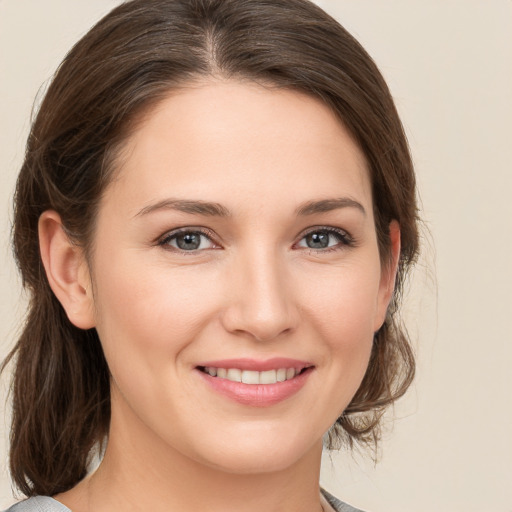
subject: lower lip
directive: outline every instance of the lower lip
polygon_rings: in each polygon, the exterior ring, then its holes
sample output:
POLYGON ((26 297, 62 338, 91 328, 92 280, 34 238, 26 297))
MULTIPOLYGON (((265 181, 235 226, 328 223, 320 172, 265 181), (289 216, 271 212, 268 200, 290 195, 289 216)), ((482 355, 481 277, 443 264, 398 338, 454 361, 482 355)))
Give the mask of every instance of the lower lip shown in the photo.
POLYGON ((198 369, 195 370, 213 390, 222 395, 238 403, 255 407, 267 407, 285 400, 299 392, 306 382, 314 368, 310 367, 300 374, 289 380, 272 384, 246 384, 239 382, 235 382, 225 379, 211 376, 198 369))

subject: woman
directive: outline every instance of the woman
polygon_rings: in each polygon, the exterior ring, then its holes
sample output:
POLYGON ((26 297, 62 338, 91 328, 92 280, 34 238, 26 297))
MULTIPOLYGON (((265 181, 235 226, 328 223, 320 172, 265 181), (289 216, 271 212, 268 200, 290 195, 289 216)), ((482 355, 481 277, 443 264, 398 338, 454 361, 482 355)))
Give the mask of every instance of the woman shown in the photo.
POLYGON ((60 67, 34 121, 16 191, 14 248, 24 282, 32 295, 26 326, 9 359, 15 358, 10 466, 16 486, 31 499, 9 508, 13 511, 203 510, 286 511, 355 510, 318 488, 322 439, 329 445, 377 442, 379 419, 385 407, 406 392, 415 368, 407 337, 395 320, 401 286, 417 252, 415 180, 406 140, 388 89, 370 57, 348 33, 319 8, 303 0, 133 0, 114 9, 73 48, 60 67), (93 456, 101 452, 99 469, 90 472, 93 456))

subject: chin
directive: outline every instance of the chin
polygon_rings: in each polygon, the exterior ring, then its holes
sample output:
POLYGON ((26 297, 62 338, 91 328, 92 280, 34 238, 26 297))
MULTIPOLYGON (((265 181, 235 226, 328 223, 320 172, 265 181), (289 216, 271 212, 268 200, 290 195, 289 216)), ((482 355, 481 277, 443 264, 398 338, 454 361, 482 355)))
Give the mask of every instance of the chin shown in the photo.
POLYGON ((205 463, 211 467, 224 472, 238 474, 259 474, 280 472, 298 464, 303 460, 316 455, 320 456, 322 449, 322 437, 312 444, 308 444, 303 433, 300 439, 294 439, 289 433, 273 435, 271 439, 265 436, 254 436, 242 439, 230 439, 224 442, 218 442, 214 451, 209 450, 208 457, 204 451, 202 457, 198 457, 198 461, 205 463))

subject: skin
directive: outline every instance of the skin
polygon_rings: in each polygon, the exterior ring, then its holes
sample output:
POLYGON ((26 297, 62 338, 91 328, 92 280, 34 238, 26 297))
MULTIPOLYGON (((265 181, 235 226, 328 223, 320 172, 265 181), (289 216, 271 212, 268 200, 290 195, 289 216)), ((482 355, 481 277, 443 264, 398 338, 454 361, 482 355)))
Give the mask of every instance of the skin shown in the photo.
POLYGON ((70 491, 55 497, 76 512, 119 510, 186 511, 320 511, 319 478, 322 437, 354 396, 367 368, 374 333, 382 325, 394 285, 400 243, 397 223, 391 222, 392 260, 381 265, 374 223, 370 182, 364 156, 337 118, 322 102, 300 93, 232 81, 210 80, 174 91, 148 114, 124 145, 116 178, 103 195, 98 215, 93 253, 88 266, 79 249, 68 242, 56 212, 46 211, 40 219, 41 252, 50 283, 74 325, 97 329, 112 375, 112 424, 105 458, 97 471, 70 491), (294 395, 267 408, 240 404, 210 389, 195 368, 201 361, 238 358, 264 359, 289 356, 315 365, 303 387, 294 395), (223 216, 184 212, 161 204, 169 199, 216 202, 231 213, 223 216), (208 230, 198 250, 178 250, 172 230, 190 228, 208 230), (345 198, 342 207, 297 215, 297 210, 313 201, 345 198), (328 248, 309 248, 307 233, 322 233, 328 238, 328 248))

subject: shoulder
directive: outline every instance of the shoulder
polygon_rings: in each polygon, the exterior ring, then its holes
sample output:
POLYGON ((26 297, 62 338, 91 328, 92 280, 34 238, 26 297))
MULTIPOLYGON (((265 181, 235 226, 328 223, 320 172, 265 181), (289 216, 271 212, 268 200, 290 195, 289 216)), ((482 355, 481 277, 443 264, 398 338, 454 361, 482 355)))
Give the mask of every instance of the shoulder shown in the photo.
POLYGON ((71 512, 70 510, 59 502, 50 497, 44 496, 36 496, 20 502, 12 506, 4 512, 71 512))
POLYGON ((333 507, 336 512, 364 512, 359 509, 357 509, 341 501, 332 495, 324 489, 320 489, 323 495, 331 506, 333 507))

